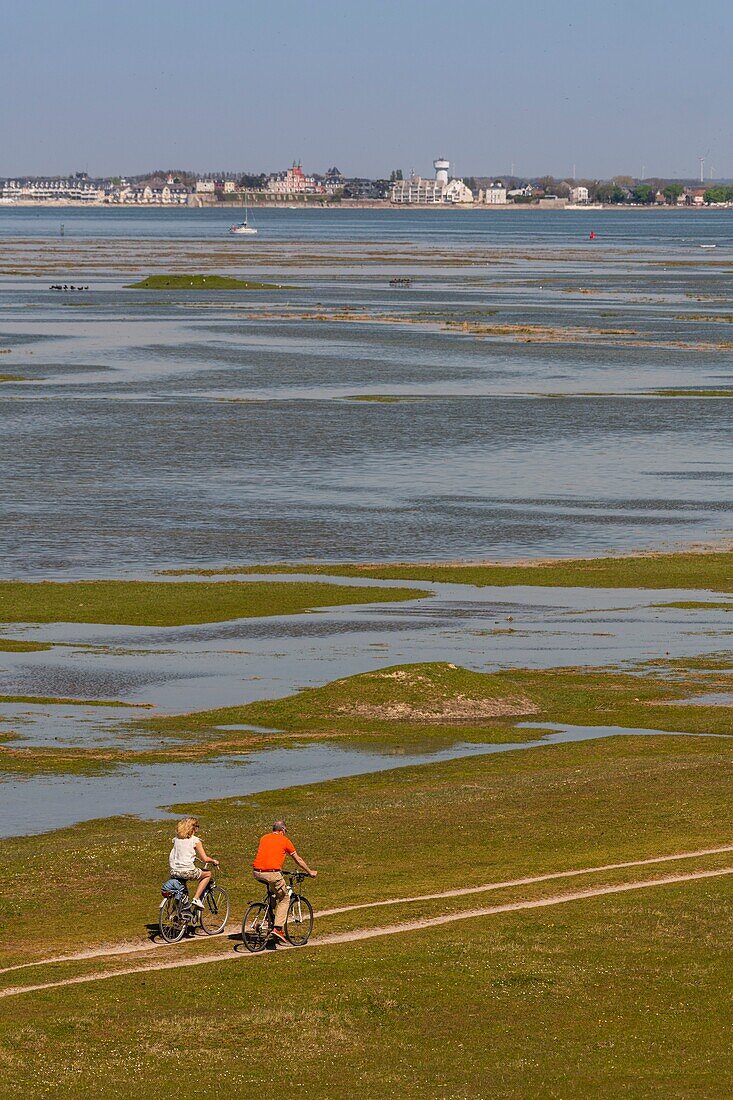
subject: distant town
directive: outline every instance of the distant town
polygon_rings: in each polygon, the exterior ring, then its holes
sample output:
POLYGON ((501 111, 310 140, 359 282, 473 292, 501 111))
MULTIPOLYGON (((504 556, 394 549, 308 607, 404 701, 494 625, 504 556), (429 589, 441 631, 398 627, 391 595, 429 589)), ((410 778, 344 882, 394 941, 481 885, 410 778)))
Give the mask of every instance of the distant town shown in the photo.
POLYGON ((345 176, 334 166, 322 174, 307 174, 299 163, 274 174, 225 172, 198 174, 182 170, 158 170, 140 176, 93 178, 83 171, 69 176, 20 176, 0 179, 0 201, 2 205, 63 205, 199 207, 234 206, 334 206, 455 207, 465 209, 525 207, 545 209, 614 207, 621 206, 662 207, 733 207, 733 185, 721 182, 617 176, 609 180, 542 177, 524 178, 515 175, 459 178, 451 174, 450 160, 439 156, 433 161, 434 175, 428 178, 394 168, 386 178, 375 179, 345 176))

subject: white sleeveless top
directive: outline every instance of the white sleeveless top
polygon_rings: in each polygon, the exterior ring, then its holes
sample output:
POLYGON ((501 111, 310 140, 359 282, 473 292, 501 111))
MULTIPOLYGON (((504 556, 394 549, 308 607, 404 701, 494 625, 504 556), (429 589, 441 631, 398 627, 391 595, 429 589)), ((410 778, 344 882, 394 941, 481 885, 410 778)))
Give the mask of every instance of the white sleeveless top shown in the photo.
POLYGON ((172 847, 169 858, 169 864, 171 873, 190 871, 194 869, 195 846, 200 842, 200 838, 194 835, 186 839, 174 838, 172 847))

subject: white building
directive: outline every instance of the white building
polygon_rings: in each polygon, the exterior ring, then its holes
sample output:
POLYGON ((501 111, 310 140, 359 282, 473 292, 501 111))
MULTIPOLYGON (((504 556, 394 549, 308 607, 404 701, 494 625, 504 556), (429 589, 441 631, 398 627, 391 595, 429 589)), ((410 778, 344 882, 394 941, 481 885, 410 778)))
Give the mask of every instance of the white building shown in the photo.
POLYGON ((507 192, 507 197, 513 199, 523 197, 531 197, 534 192, 531 184, 529 183, 522 187, 512 189, 507 192))
POLYGON ((442 197, 444 188, 437 180, 424 179, 419 176, 412 175, 406 180, 398 180, 393 183, 390 190, 390 202, 397 204, 437 204, 443 201, 442 197))
POLYGON ((452 204, 468 204, 473 203, 474 199, 473 193, 461 179, 452 179, 443 189, 443 193, 442 202, 452 204))
POLYGON ((206 178, 201 179, 197 179, 195 188, 197 193, 202 194, 202 193, 211 194, 215 192, 216 188, 216 184, 214 179, 206 178))
POLYGON ((343 190, 346 181, 341 172, 335 166, 328 169, 322 182, 325 192, 331 195, 335 194, 343 190))
POLYGON ((455 179, 451 180, 445 185, 437 180, 430 180, 417 176, 411 176, 408 180, 396 181, 392 184, 390 191, 390 201, 395 204, 417 204, 426 205, 461 204, 473 203, 474 199, 473 193, 462 180, 455 179))
POLYGON ((580 185, 571 188, 569 194, 570 202, 574 204, 587 204, 589 201, 589 191, 587 187, 580 185))
POLYGON ((70 178, 33 178, 6 180, 0 191, 0 197, 9 201, 42 202, 66 201, 81 202, 101 202, 105 196, 104 186, 98 181, 94 181, 82 176, 70 178))
POLYGON ((448 175, 450 164, 448 160, 441 157, 433 162, 436 173, 435 179, 429 180, 413 174, 406 180, 396 180, 390 187, 390 201, 395 204, 419 204, 423 205, 454 204, 464 204, 473 203, 474 199, 472 191, 459 179, 449 180, 448 175))
POLYGON ((117 192, 116 201, 127 204, 146 205, 178 205, 187 204, 189 197, 189 188, 167 184, 152 186, 154 185, 129 186, 122 188, 117 192))
POLYGON ((479 193, 479 201, 489 205, 507 205, 507 188, 501 180, 496 180, 489 185, 485 191, 479 193))

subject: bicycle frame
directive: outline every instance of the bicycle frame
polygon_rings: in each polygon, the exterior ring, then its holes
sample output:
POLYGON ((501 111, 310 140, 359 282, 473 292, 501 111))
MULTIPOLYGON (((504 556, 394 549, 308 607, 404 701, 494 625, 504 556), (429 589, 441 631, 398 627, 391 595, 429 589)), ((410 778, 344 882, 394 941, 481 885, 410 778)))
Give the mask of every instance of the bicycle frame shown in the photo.
MULTIPOLYGON (((298 892, 298 886, 307 875, 301 872, 283 872, 283 877, 289 880, 282 900, 287 902, 287 914, 283 925, 284 936, 278 935, 275 940, 285 939, 294 947, 304 946, 309 940, 313 927, 313 912, 311 904, 305 895, 298 892)), ((248 951, 257 952, 264 950, 271 938, 275 927, 275 914, 278 904, 276 894, 268 884, 263 901, 252 900, 247 907, 242 922, 242 940, 248 951)))
POLYGON ((295 894, 291 886, 289 889, 289 896, 296 899, 293 905, 293 911, 296 916, 297 921, 302 922, 303 918, 301 900, 301 894, 295 894))

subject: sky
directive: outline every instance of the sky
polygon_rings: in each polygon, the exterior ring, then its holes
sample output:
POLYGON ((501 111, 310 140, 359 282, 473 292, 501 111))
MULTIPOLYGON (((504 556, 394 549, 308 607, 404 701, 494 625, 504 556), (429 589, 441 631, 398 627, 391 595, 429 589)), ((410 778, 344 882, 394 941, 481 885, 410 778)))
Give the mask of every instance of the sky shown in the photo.
POLYGON ((728 60, 733 31, 732 0, 607 0, 602 4, 526 0, 508 4, 478 0, 341 0, 279 0, 275 3, 125 0, 121 5, 88 0, 0 0, 0 176, 87 171, 91 174, 136 174, 155 169, 274 171, 300 160, 306 170, 322 172, 334 164, 346 175, 383 176, 397 168, 432 175, 433 158, 447 156, 456 175, 543 174, 599 178, 617 174, 687 177, 699 174, 699 158, 705 155, 705 178, 733 177, 733 67, 728 60))

